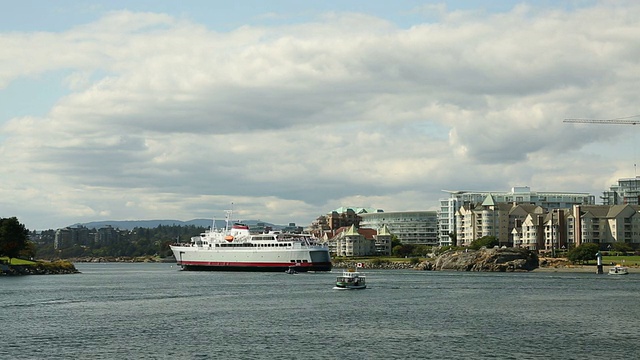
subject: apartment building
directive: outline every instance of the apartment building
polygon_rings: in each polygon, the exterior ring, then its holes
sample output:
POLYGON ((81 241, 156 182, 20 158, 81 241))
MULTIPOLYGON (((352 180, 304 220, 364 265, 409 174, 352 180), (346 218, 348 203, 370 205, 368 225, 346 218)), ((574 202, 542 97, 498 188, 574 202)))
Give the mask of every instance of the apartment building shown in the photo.
POLYGON ((608 191, 604 191, 601 197, 603 205, 620 205, 624 204, 635 205, 640 205, 640 176, 636 176, 635 178, 620 178, 617 185, 612 185, 608 191))
POLYGON ((527 221, 541 224, 540 216, 544 215, 545 211, 542 207, 530 204, 524 204, 520 205, 509 203, 497 203, 492 195, 488 195, 481 204, 471 204, 463 205, 458 211, 456 215, 456 238, 458 246, 468 246, 475 240, 487 236, 494 236, 498 241, 500 246, 505 246, 510 247, 515 246, 522 240, 518 232, 514 232, 514 229, 520 229, 527 221))
POLYGON ((623 242, 636 246, 640 246, 640 205, 594 205, 592 206, 575 206, 573 209, 573 218, 575 231, 574 240, 575 244, 578 245, 585 243, 612 244, 616 242, 623 242))
POLYGON ((635 248, 640 247, 640 205, 575 205, 570 209, 553 209, 549 210, 533 205, 493 204, 489 196, 481 205, 465 205, 458 211, 457 222, 458 246, 468 246, 474 240, 484 236, 496 236, 501 246, 526 248, 530 250, 547 253, 559 250, 567 250, 585 243, 598 243, 602 250, 609 249, 616 241, 630 244, 635 248), (507 239, 504 234, 510 234, 507 239))
POLYGON ((334 210, 325 215, 320 216, 307 228, 305 230, 318 238, 333 237, 337 230, 343 227, 347 227, 353 225, 357 228, 360 227, 361 215, 365 213, 383 212, 379 209, 359 207, 341 207, 334 210))
POLYGON ((358 230, 354 225, 350 225, 345 231, 341 231, 333 238, 329 240, 329 248, 331 253, 337 256, 349 257, 366 256, 370 256, 376 254, 375 240, 372 238, 368 238, 363 230, 358 230))
POLYGON ((490 195, 494 204, 501 204, 506 203, 522 205, 529 204, 539 206, 546 209, 570 209, 574 205, 591 205, 595 204, 595 196, 585 193, 557 192, 537 192, 533 191, 527 186, 517 186, 506 192, 482 191, 468 191, 458 190, 454 191, 442 190, 449 194, 449 198, 444 199, 440 199, 440 206, 438 212, 438 241, 440 245, 452 245, 452 234, 456 233, 457 226, 456 221, 456 214, 461 207, 481 203, 490 195))

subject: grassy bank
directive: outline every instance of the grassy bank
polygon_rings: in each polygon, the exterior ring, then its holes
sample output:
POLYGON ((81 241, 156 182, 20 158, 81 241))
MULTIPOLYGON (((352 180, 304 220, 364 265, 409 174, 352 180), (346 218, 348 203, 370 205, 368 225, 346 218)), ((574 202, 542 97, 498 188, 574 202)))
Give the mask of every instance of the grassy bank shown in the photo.
POLYGON ((64 260, 48 261, 37 260, 39 261, 34 261, 22 259, 10 259, 6 257, 0 257, 0 263, 3 264, 2 268, 1 275, 34 275, 57 274, 71 274, 79 272, 71 261, 64 260))
POLYGON ((11 260, 10 261, 8 257, 0 257, 0 263, 4 264, 20 266, 21 265, 34 265, 38 262, 34 261, 16 258, 11 258, 11 260))

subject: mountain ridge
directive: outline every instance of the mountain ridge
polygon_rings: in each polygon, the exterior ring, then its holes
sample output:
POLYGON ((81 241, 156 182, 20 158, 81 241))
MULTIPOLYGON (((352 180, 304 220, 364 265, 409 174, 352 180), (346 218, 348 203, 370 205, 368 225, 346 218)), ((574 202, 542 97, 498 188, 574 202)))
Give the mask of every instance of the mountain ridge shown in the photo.
MULTIPOLYGON (((73 228, 82 226, 90 229, 93 228, 97 229, 109 226, 122 230, 132 230, 135 228, 155 228, 161 225, 164 226, 192 226, 210 228, 215 221, 211 219, 193 219, 188 221, 174 220, 112 220, 96 221, 84 223, 76 223, 67 227, 73 228)), ((275 229, 279 229, 284 226, 269 223, 264 221, 254 220, 243 220, 242 223, 249 225, 255 225, 258 223, 263 223, 267 226, 271 226, 275 229)), ((225 220, 215 220, 216 228, 223 228, 225 225, 225 220)))

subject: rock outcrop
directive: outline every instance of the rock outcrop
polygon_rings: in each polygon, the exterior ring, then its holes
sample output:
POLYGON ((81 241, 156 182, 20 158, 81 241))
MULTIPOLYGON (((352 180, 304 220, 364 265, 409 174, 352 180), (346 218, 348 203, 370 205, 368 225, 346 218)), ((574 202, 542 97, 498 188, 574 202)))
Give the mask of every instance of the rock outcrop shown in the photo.
POLYGON ((27 265, 3 265, 1 270, 0 275, 41 275, 64 274, 74 274, 79 272, 71 262, 62 260, 52 262, 44 261, 38 261, 33 264, 27 265))
POLYGON ((479 271, 496 272, 530 271, 538 268, 539 262, 537 254, 526 249, 508 248, 494 249, 482 249, 475 251, 471 250, 447 252, 437 257, 432 267, 433 270, 479 271))

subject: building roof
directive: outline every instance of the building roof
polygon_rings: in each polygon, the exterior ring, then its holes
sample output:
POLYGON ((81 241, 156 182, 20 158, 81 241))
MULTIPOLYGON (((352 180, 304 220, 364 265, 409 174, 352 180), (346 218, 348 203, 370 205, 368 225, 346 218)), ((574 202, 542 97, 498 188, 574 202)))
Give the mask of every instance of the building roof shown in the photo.
POLYGON ((482 203, 482 206, 495 206, 496 203, 492 195, 490 193, 489 196, 488 194, 482 203))
POLYGON ((332 211, 332 212, 336 212, 340 214, 345 213, 349 210, 353 210, 356 214, 367 213, 372 213, 379 212, 382 210, 372 208, 358 207, 345 207, 343 206, 332 211))
POLYGON ((383 225, 381 229, 378 231, 377 235, 391 235, 391 234, 388 229, 386 225, 383 225))
POLYGON ((362 235, 366 239, 374 239, 374 236, 379 233, 374 229, 364 228, 355 228, 355 225, 352 225, 348 227, 341 227, 336 230, 333 238, 341 235, 344 236, 353 236, 362 235))

